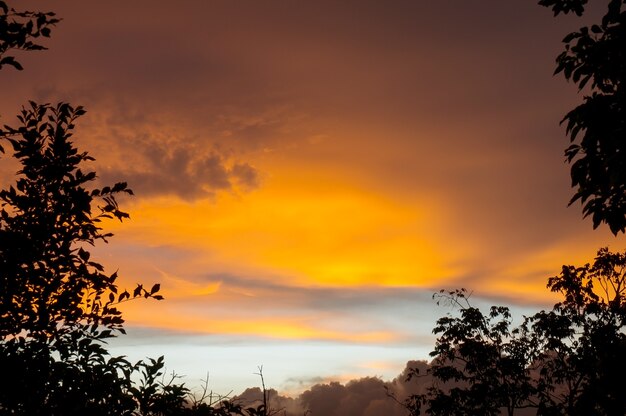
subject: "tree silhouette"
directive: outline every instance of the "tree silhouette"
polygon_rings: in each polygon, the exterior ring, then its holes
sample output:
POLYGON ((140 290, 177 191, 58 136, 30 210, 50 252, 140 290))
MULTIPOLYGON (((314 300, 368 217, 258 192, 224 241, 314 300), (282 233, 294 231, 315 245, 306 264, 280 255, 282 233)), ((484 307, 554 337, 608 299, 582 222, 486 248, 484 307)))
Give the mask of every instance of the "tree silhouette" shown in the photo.
MULTIPOLYGON (((437 296, 439 305, 443 300, 458 309, 459 316, 445 316, 438 320, 433 332, 439 335, 435 347, 431 354, 434 358, 428 370, 428 375, 435 381, 426 394, 410 396, 405 405, 412 415, 419 415, 425 407, 428 415, 499 415, 503 412, 510 416, 518 409, 532 406, 530 400, 534 392, 530 371, 530 365, 535 355, 532 343, 526 332, 519 328, 511 329, 511 315, 508 308, 493 306, 486 315, 477 308, 471 305, 467 291, 462 289, 448 292, 442 290, 437 296)), ((409 373, 408 380, 422 376, 417 369, 409 373)))
MULTIPOLYGON (((85 152, 79 152, 71 141, 75 120, 85 112, 82 108, 63 103, 54 106, 32 103, 17 116, 21 125, 15 128, 6 125, 0 129, 0 152, 8 148, 21 167, 14 185, 0 191, 0 368, 4 371, 0 383, 0 413, 22 415, 140 415, 175 414, 202 409, 201 403, 186 403, 188 390, 182 385, 161 379, 164 365, 163 358, 132 364, 121 357, 111 357, 105 347, 106 339, 124 332, 121 312, 115 307, 120 303, 139 297, 160 299, 158 284, 147 290, 140 284, 131 292, 118 290, 116 273, 106 274, 102 265, 92 259, 87 248, 112 236, 101 229, 102 220, 115 217, 121 220, 129 216, 119 209, 115 196, 121 193, 132 193, 123 182, 104 188, 86 189, 96 176, 94 172, 83 172, 83 164, 93 159, 85 152)), ((0 68, 6 65, 22 70, 21 64, 8 52, 21 50, 28 51, 45 49, 34 38, 50 36, 50 27, 59 22, 54 13, 17 11, 0 0, 0 68)))
POLYGON ((5 1, 0 1, 0 70, 4 65, 9 65, 19 70, 23 69, 20 63, 16 60, 14 56, 8 56, 7 52, 14 50, 30 51, 35 50, 42 50, 47 49, 34 41, 40 37, 49 37, 51 32, 51 27, 60 21, 53 12, 42 12, 20 11, 8 7, 5 1))
MULTIPOLYGON (((9 151, 20 167, 14 184, 0 191, 0 370, 0 414, 37 416, 41 415, 230 416, 257 416, 273 414, 268 404, 268 394, 263 384, 263 404, 246 408, 221 396, 205 395, 196 399, 175 375, 165 379, 163 357, 131 363, 124 358, 111 356, 106 349, 106 340, 124 333, 122 313, 117 308, 120 303, 139 298, 162 299, 158 283, 147 290, 140 283, 131 291, 118 289, 117 273, 107 274, 103 266, 92 258, 88 248, 111 237, 102 227, 107 220, 128 218, 128 214, 121 210, 116 199, 120 194, 133 194, 124 182, 98 188, 92 186, 97 176, 94 171, 85 171, 86 163, 94 159, 74 146, 72 137, 77 119, 86 113, 83 108, 64 103, 54 105, 31 102, 18 115, 20 126, 0 128, 0 152, 9 151)), ((16 11, 0 0, 0 69, 6 64, 22 71, 22 65, 8 52, 46 49, 34 41, 37 37, 50 35, 50 27, 59 22, 54 13, 16 11)))
MULTIPOLYGON (((623 393, 623 379, 626 372, 626 253, 612 253, 605 248, 599 250, 593 264, 580 267, 564 266, 560 275, 548 279, 548 289, 562 295, 564 299, 548 311, 541 311, 525 319, 519 327, 512 329, 509 308, 493 306, 487 315, 471 305, 464 290, 441 292, 439 296, 457 306, 460 315, 440 318, 434 331, 439 337, 432 355, 434 359, 428 371, 435 381, 427 393, 410 396, 404 404, 411 414, 454 415, 512 415, 520 408, 536 408, 536 415, 626 415, 626 397, 623 393)), ((587 88, 582 103, 563 117, 571 144, 565 151, 566 160, 571 164, 572 186, 577 188, 569 204, 581 200, 584 216, 592 216, 594 229, 604 222, 614 234, 626 231, 626 97, 624 81, 626 76, 626 0, 610 0, 602 22, 569 34, 563 40, 566 49, 557 57, 556 74, 561 73, 581 90, 587 88)), ((540 5, 552 8, 555 16, 572 12, 579 16, 584 13, 587 0, 539 0, 540 5)), ((409 377, 422 377, 416 370, 409 377)))
MULTIPOLYGON (((626 373, 626 253, 612 253, 604 248, 599 250, 594 263, 580 267, 564 266, 560 275, 548 279, 548 289, 561 294, 564 298, 549 311, 541 311, 525 319, 519 327, 511 328, 511 316, 507 307, 492 307, 487 315, 470 304, 466 291, 441 292, 442 299, 450 300, 458 308, 459 316, 447 316, 439 319, 434 331, 439 337, 432 355, 434 359, 428 371, 435 381, 426 394, 411 396, 404 404, 413 416, 423 413, 434 415, 518 415, 520 409, 535 408, 538 415, 626 415, 626 398, 623 393, 623 378, 626 373)), ((416 370, 408 378, 422 376, 416 370)))
POLYGON ((82 172, 81 166, 92 158, 87 153, 78 151, 70 140, 76 119, 85 112, 82 108, 63 103, 53 107, 31 103, 19 116, 21 124, 17 129, 7 126, 0 131, 0 137, 12 148, 12 155, 21 165, 15 184, 0 192, 0 367, 12 376, 3 378, 0 390, 0 409, 9 410, 17 414, 108 414, 114 410, 119 414, 135 405, 132 395, 130 374, 134 371, 133 366, 121 357, 110 357, 104 346, 106 339, 124 332, 122 315, 115 305, 130 299, 140 297, 160 299, 158 284, 147 290, 140 284, 131 293, 124 291, 118 292, 116 273, 106 274, 102 265, 92 259, 87 247, 112 236, 101 229, 101 222, 108 218, 128 218, 127 214, 120 210, 115 198, 118 193, 131 193, 124 183, 89 190, 85 187, 95 180, 95 172, 82 172))
MULTIPOLYGON (((576 189, 569 205, 580 199, 584 216, 591 216, 594 228, 605 222, 614 234, 626 231, 626 37, 626 0, 609 0, 607 11, 600 22, 571 33, 564 38, 565 50, 558 56, 555 74, 562 73, 567 80, 575 83, 581 92, 587 86, 583 103, 567 113, 563 119, 571 144, 565 151, 566 160, 570 163, 572 186, 576 189)), ((555 15, 572 12, 580 16, 585 10, 586 0, 541 0, 539 4, 553 9, 555 15)))
POLYGON ((429 412, 434 415, 498 415, 503 408, 507 414, 512 416, 515 409, 528 406, 528 398, 532 391, 529 379, 528 363, 532 357, 530 344, 525 336, 518 337, 518 330, 511 331, 511 314, 507 307, 492 307, 486 316, 478 308, 471 306, 467 294, 463 289, 451 292, 440 292, 439 297, 456 305, 460 312, 460 317, 447 316, 439 319, 433 332, 440 335, 431 355, 435 357, 430 369, 432 377, 442 382, 444 386, 433 386, 429 391, 429 412))
POLYGON ((612 253, 605 248, 599 250, 594 264, 576 268, 565 265, 560 275, 549 280, 548 286, 552 291, 561 293, 564 299, 549 312, 541 312, 529 319, 537 345, 543 350, 541 358, 541 375, 538 389, 544 414, 595 415, 626 414, 626 397, 622 394, 623 378, 626 373, 626 335, 624 331, 626 320, 626 253, 612 253))

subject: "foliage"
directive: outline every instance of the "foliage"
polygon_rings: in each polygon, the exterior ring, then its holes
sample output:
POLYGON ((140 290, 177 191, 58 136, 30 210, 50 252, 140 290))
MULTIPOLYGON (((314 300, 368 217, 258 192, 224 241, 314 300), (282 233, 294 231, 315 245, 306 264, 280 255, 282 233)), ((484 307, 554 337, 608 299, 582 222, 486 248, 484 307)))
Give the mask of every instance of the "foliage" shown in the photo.
POLYGON ((87 248, 99 241, 104 241, 112 235, 101 230, 101 221, 107 218, 128 218, 127 214, 119 209, 116 199, 118 193, 131 193, 124 183, 98 189, 87 190, 86 186, 95 179, 95 172, 82 172, 81 164, 92 159, 87 153, 79 153, 70 140, 76 118, 85 113, 81 107, 74 108, 67 104, 52 106, 32 103, 17 116, 22 125, 17 128, 6 126, 0 132, 0 137, 11 146, 13 156, 21 166, 15 184, 0 192, 0 367, 15 375, 15 379, 5 378, 0 393, 0 408, 9 409, 18 414, 75 414, 87 411, 93 414, 106 414, 114 408, 119 414, 134 403, 125 392, 130 385, 129 363, 121 357, 110 357, 104 347, 105 340, 123 331, 121 313, 115 305, 137 297, 161 299, 158 284, 147 290, 140 284, 130 293, 126 291, 119 292, 116 284, 117 274, 106 274, 102 265, 93 260, 87 248))
MULTIPOLYGON (((84 108, 62 103, 55 106, 31 102, 18 116, 21 125, 16 128, 5 125, 0 131, 0 153, 8 147, 21 168, 14 185, 0 191, 0 365, 6 376, 0 379, 0 413, 19 415, 130 415, 265 416, 273 413, 268 409, 265 387, 263 405, 248 408, 206 391, 197 399, 174 375, 165 380, 163 357, 133 364, 122 357, 111 357, 106 348, 106 340, 125 332, 118 304, 138 298, 162 299, 158 283, 147 290, 140 283, 131 291, 117 289, 117 273, 106 274, 102 265, 91 258, 89 247, 106 240, 113 235, 102 230, 103 220, 116 218, 121 221, 129 216, 119 208, 116 197, 124 193, 133 195, 125 183, 88 189, 96 177, 95 172, 84 171, 85 164, 94 159, 85 152, 79 152, 71 140, 76 120, 85 113, 84 108)), ((9 65, 22 70, 21 64, 6 52, 14 50, 32 51, 45 49, 34 38, 49 37, 52 26, 59 22, 54 13, 17 11, 0 0, 0 66, 9 65)))
POLYGON ((93 159, 86 153, 79 153, 70 141, 75 120, 85 112, 81 107, 73 108, 67 104, 60 104, 54 107, 32 103, 29 109, 23 109, 19 118, 23 126, 16 129, 7 126, 0 134, 13 147, 13 157, 19 161, 22 167, 15 185, 0 191, 0 249, 3 270, 0 279, 0 290, 3 301, 0 310, 0 337, 25 337, 38 340, 63 339, 69 332, 84 335, 94 339, 105 339, 117 330, 123 332, 121 315, 114 305, 139 296, 160 298, 157 284, 148 292, 140 285, 130 294, 127 290, 117 295, 116 274, 106 275, 102 265, 92 260, 86 248, 100 240, 105 241, 111 234, 103 232, 99 225, 103 219, 115 217, 121 220, 129 216, 118 208, 115 196, 120 193, 132 193, 124 183, 89 191, 84 187, 96 177, 95 172, 82 172, 80 164, 93 159), (100 201, 97 214, 92 212, 94 201, 100 201))
MULTIPOLYGON (((493 306, 487 315, 470 304, 465 290, 440 293, 441 299, 448 300, 458 308, 459 315, 440 318, 434 331, 439 337, 432 355, 434 359, 427 373, 436 380, 426 393, 409 397, 404 404, 413 416, 423 412, 434 415, 480 415, 513 414, 520 408, 535 408, 538 415, 626 415, 626 401, 620 381, 626 373, 626 253, 611 253, 605 248, 599 250, 594 264, 581 267, 564 266, 560 275, 548 279, 548 288, 564 297, 549 311, 541 311, 525 319, 520 326, 512 329, 509 308, 493 306)), ((575 192, 569 204, 581 200, 584 216, 592 216, 594 229, 604 222, 614 234, 626 231, 626 98, 624 80, 626 73, 626 0, 609 0, 608 9, 601 22, 571 33, 564 38, 565 49, 557 58, 556 74, 561 73, 587 93, 580 104, 563 118, 571 144, 565 151, 566 161, 571 164, 571 179, 575 192)), ((540 5, 552 8, 554 15, 572 13, 582 16, 587 0, 539 0, 540 5)), ((408 378, 424 376, 415 371, 408 378)))
POLYGON ((87 248, 112 236, 102 230, 103 221, 128 218, 128 214, 120 210, 116 197, 121 193, 133 194, 124 182, 100 188, 87 189, 96 178, 95 172, 83 171, 84 163, 94 160, 85 152, 79 152, 71 140, 76 119, 85 113, 82 108, 63 103, 54 106, 32 103, 18 115, 21 125, 16 128, 5 126, 0 132, 0 138, 11 147, 12 155, 21 165, 14 185, 0 191, 0 368, 12 376, 0 378, 0 412, 21 415, 217 415, 264 416, 270 414, 266 398, 261 406, 247 408, 227 400, 205 402, 205 394, 198 400, 193 399, 184 384, 177 384, 174 376, 167 381, 163 379, 164 357, 132 364, 123 357, 111 357, 106 348, 107 339, 124 333, 122 316, 117 307, 120 303, 139 298, 161 299, 158 283, 147 290, 140 283, 131 291, 117 289, 117 273, 106 274, 103 266, 93 259, 87 248))
MULTIPOLYGON (((594 229, 604 222, 615 235, 626 230, 626 55, 626 0, 609 0, 607 11, 601 22, 568 34, 563 40, 566 49, 557 57, 555 74, 562 73, 567 80, 575 83, 581 91, 587 86, 588 95, 584 96, 583 103, 567 113, 562 121, 565 125, 571 144, 565 151, 566 159, 571 166, 572 187, 577 188, 569 204, 581 200, 584 216, 591 216, 594 229)), ((582 15, 587 0, 540 0, 539 4, 553 9, 555 15, 571 12, 582 15)))
POLYGON ((539 381, 539 396, 544 414, 594 415, 626 414, 626 399, 617 380, 621 379, 626 370, 626 336, 624 332, 626 321, 626 253, 612 253, 603 247, 593 264, 577 268, 564 266, 560 276, 549 279, 548 286, 552 291, 562 293, 564 300, 556 304, 551 312, 539 312, 528 321, 543 352, 541 358, 541 377, 539 381))
MULTIPOLYGON (((440 293, 440 297, 453 303, 459 309, 459 316, 446 316, 439 319, 434 331, 439 337, 432 355, 434 359, 428 371, 435 381, 426 394, 412 396, 404 403, 412 415, 419 415, 423 411, 432 415, 498 415, 503 412, 511 416, 519 409, 535 408, 538 415, 626 415, 626 399, 618 382, 626 371, 626 336, 624 332, 626 321, 626 253, 612 253, 604 248, 598 251, 594 264, 581 267, 564 266, 560 275, 549 279, 548 289, 562 294, 564 300, 554 305, 552 310, 539 312, 525 319, 519 327, 511 328, 511 315, 507 307, 492 307, 486 315, 470 304, 468 294, 463 290, 440 293)), ((409 377, 422 377, 416 370, 409 377)))
MULTIPOLYGON (((488 314, 483 314, 480 310, 470 304, 468 292, 462 289, 449 292, 441 291, 437 296, 459 308, 460 317, 446 316, 439 319, 433 332, 439 335, 435 348, 431 355, 434 359, 429 370, 430 374, 436 381, 425 395, 410 397, 412 414, 420 414, 420 407, 427 405, 427 413, 434 415, 499 415, 502 409, 506 409, 508 415, 512 415, 515 409, 527 406, 533 390, 530 380, 529 364, 533 358, 531 341, 519 329, 510 331, 511 315, 507 307, 492 307, 488 314)), ((408 378, 421 376, 415 370, 408 378)))
POLYGON ((19 70, 23 69, 22 65, 16 60, 14 56, 7 56, 6 53, 11 50, 19 50, 30 51, 47 49, 41 45, 35 42, 35 38, 50 36, 52 26, 59 22, 54 13, 46 12, 17 11, 8 7, 5 1, 0 1, 0 69, 5 65, 9 65, 19 70))

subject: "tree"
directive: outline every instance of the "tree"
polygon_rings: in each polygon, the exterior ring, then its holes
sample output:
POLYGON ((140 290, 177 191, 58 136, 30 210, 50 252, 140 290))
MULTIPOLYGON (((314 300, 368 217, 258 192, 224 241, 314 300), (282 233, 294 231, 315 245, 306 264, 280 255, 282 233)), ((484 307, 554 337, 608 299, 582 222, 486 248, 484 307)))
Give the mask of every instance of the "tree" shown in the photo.
MULTIPOLYGON (((434 382, 426 394, 408 397, 405 405, 412 415, 419 415, 423 411, 432 415, 513 415, 525 408, 536 408, 537 415, 602 416, 626 414, 626 398, 623 394, 622 382, 626 369, 626 253, 612 253, 604 248, 599 251, 593 264, 580 267, 564 266, 560 275, 548 279, 548 289, 562 294, 563 299, 549 311, 541 311, 529 317, 517 328, 511 328, 511 316, 507 307, 492 307, 486 315, 469 303, 467 293, 463 290, 441 293, 444 299, 451 301, 459 309, 459 316, 447 316, 439 319, 434 331, 439 337, 431 354, 434 358, 428 371, 434 382)), ((417 371, 409 377, 421 376, 417 371)))
MULTIPOLYGON (((587 86, 583 102, 565 115, 563 119, 571 144, 565 151, 566 160, 571 166, 571 179, 575 192, 569 205, 580 199, 584 216, 591 216, 594 229, 604 222, 614 234, 626 231, 626 46, 626 0, 609 0, 608 9, 601 22, 568 34, 563 40, 566 49, 557 57, 555 74, 562 73, 567 80, 575 83, 581 92, 587 86)), ((586 0, 540 0, 538 4, 552 8, 555 15, 572 12, 580 16, 585 10, 586 0)))
MULTIPOLYGON (((405 406, 413 416, 425 412, 432 415, 463 414, 495 415, 504 411, 509 415, 524 407, 536 408, 537 415, 626 415, 626 399, 622 390, 626 364, 626 253, 613 253, 601 248, 593 264, 580 267, 564 266, 560 275, 548 279, 548 288, 564 297, 549 311, 541 311, 526 319, 518 328, 511 329, 510 313, 507 307, 492 307, 487 316, 470 304, 464 290, 441 294, 458 307, 460 317, 447 316, 438 320, 434 333, 439 334, 428 373, 436 381, 426 394, 414 395, 406 399, 405 406)), ((609 0, 608 9, 601 22, 571 33, 564 38, 565 49, 557 58, 556 74, 561 73, 589 95, 583 96, 583 103, 567 113, 563 119, 571 144, 565 151, 566 160, 571 166, 571 179, 575 192, 569 204, 581 200, 584 216, 592 216, 594 229, 604 222, 614 234, 626 231, 626 96, 624 83, 626 75, 626 0, 609 0)), ((540 5, 552 8, 555 16, 572 12, 579 16, 584 13, 587 0, 539 0, 540 5)), ((416 370, 410 377, 421 376, 416 370)))
MULTIPOLYGON (((140 283, 131 291, 117 289, 117 273, 105 273, 104 267, 90 256, 89 247, 107 240, 113 235, 102 230, 103 221, 129 218, 119 207, 116 197, 124 193, 133 195, 125 182, 99 188, 92 187, 96 172, 84 171, 86 163, 94 159, 85 152, 80 152, 71 140, 77 119, 85 113, 84 108, 62 103, 54 105, 31 103, 18 114, 19 127, 0 127, 0 153, 8 149, 21 167, 14 185, 0 191, 0 369, 4 370, 0 383, 0 414, 41 415, 232 416, 257 416, 270 414, 267 393, 263 384, 264 403, 257 407, 246 408, 223 397, 203 394, 196 399, 183 384, 178 384, 175 374, 165 379, 163 357, 131 363, 123 357, 112 357, 106 349, 106 340, 125 333, 118 304, 138 298, 162 299, 158 283, 147 290, 140 283)), ((18 12, 0 0, 0 68, 6 64, 22 71, 21 63, 5 53, 14 50, 31 51, 45 49, 33 39, 50 36, 50 27, 59 22, 54 13, 18 12)))
MULTIPOLYGON (((439 319, 433 332, 439 335, 431 355, 434 359, 429 368, 428 373, 435 381, 425 394, 410 397, 406 403, 412 415, 419 415, 422 408, 426 407, 426 413, 434 415, 498 415, 504 411, 507 415, 512 416, 516 409, 532 406, 531 398, 534 392, 530 376, 530 365, 535 355, 532 344, 524 331, 517 329, 511 329, 511 315, 508 308, 493 306, 486 315, 470 304, 468 292, 462 289, 449 292, 442 291, 436 296, 449 303, 458 308, 460 316, 446 316, 439 319)), ((409 374, 409 379, 421 376, 418 370, 409 374)))
POLYGON ((147 290, 140 284, 131 293, 124 291, 118 292, 116 273, 106 274, 102 265, 92 259, 87 247, 112 236, 101 229, 101 222, 108 218, 128 218, 127 214, 120 210, 115 198, 118 193, 131 193, 125 183, 90 190, 86 188, 96 177, 95 172, 82 172, 82 164, 92 159, 87 153, 78 151, 70 140, 76 119, 84 113, 84 109, 63 103, 53 107, 30 102, 30 107, 23 109, 19 117, 21 124, 17 129, 7 126, 0 132, 0 137, 12 147, 12 156, 22 165, 15 184, 0 192, 0 366, 12 376, 3 378, 0 390, 0 408, 19 414, 78 414, 87 411, 92 414, 107 414, 114 409, 120 414, 134 406, 130 375, 135 369, 121 357, 110 357, 104 347, 105 341, 118 333, 124 333, 122 316, 116 306, 121 302, 140 297, 160 299, 158 284, 147 290))
MULTIPOLYGON (((0 152, 8 143, 21 167, 15 185, 0 191, 0 368, 4 371, 0 383, 0 413, 5 414, 28 415, 75 415, 174 414, 188 408, 200 408, 196 405, 181 407, 188 391, 184 386, 155 379, 162 375, 163 359, 131 364, 122 357, 111 357, 104 347, 106 339, 123 332, 121 313, 116 308, 117 304, 139 296, 160 299, 159 286, 155 284, 149 292, 139 285, 131 292, 117 293, 116 274, 106 275, 102 266, 91 259, 88 247, 111 236, 100 229, 102 219, 114 217, 121 219, 128 217, 117 205, 116 193, 131 193, 124 183, 89 191, 84 187, 95 179, 95 173, 81 171, 83 163, 93 159, 85 153, 79 153, 70 140, 75 120, 85 112, 81 107, 74 108, 68 104, 40 105, 32 102, 18 117, 22 125, 15 129, 5 125, 0 131, 0 152), (131 377, 141 371, 139 380, 131 377), (168 411, 155 412, 159 407, 168 411)), ((22 66, 10 52, 41 50, 46 48, 35 42, 36 38, 49 37, 52 26, 59 22, 54 13, 17 11, 0 0, 0 68, 8 65, 22 71, 22 66)))
POLYGON ((612 253, 605 248, 599 250, 594 263, 580 267, 564 266, 560 275, 549 280, 548 288, 563 295, 563 301, 556 304, 551 312, 540 312, 526 321, 532 326, 532 332, 539 348, 543 351, 539 359, 541 364, 538 385, 539 398, 544 414, 593 415, 626 415, 626 399, 621 388, 626 368, 626 335, 624 331, 626 323, 626 253, 612 253))
POLYGON ((43 50, 47 48, 35 42, 36 38, 43 37, 49 37, 51 33, 51 27, 60 21, 53 12, 42 12, 20 11, 8 7, 5 1, 0 1, 0 70, 4 65, 9 65, 19 70, 23 69, 22 65, 16 60, 14 56, 6 56, 7 52, 14 50, 32 51, 33 50, 43 50))

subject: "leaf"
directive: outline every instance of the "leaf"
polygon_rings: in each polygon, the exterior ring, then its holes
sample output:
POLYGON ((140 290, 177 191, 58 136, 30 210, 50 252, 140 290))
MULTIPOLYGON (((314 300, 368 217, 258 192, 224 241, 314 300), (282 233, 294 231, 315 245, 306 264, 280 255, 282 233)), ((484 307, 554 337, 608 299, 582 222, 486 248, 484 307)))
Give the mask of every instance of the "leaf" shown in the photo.
POLYGON ((158 284, 154 284, 150 291, 150 293, 151 295, 158 292, 160 289, 160 284, 156 283, 158 284))
POLYGON ((18 70, 23 70, 23 68, 21 64, 14 59, 14 57, 8 56, 9 57, 2 58, 0 61, 0 68, 4 65, 10 65, 17 69, 18 70))
POLYGON ((133 297, 138 297, 141 293, 143 289, 142 285, 140 284, 139 283, 135 289, 134 289, 133 293, 133 297))
POLYGON ((90 257, 90 253, 81 248, 79 248, 78 253, 79 257, 85 262, 87 262, 88 261, 90 257))

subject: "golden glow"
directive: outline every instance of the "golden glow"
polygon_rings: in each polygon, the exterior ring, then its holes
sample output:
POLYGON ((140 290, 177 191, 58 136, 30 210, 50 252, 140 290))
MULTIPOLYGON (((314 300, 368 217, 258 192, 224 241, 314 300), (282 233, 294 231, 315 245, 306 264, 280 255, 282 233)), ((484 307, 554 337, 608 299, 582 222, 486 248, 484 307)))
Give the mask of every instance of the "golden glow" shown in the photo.
POLYGON ((351 343, 385 343, 399 340, 398 335, 392 332, 376 331, 366 331, 334 330, 322 327, 318 322, 323 321, 311 317, 305 318, 253 318, 247 319, 214 317, 204 317, 197 314, 186 314, 173 310, 169 314, 161 303, 159 314, 152 314, 145 306, 125 308, 125 312, 129 312, 128 324, 177 330, 181 330, 203 334, 237 335, 284 339, 301 339, 335 341, 351 343))
POLYGON ((262 189, 242 197, 230 194, 221 196, 218 201, 202 200, 190 203, 171 198, 147 199, 139 201, 131 213, 133 221, 117 232, 145 244, 164 244, 202 251, 204 260, 213 271, 225 270, 257 274, 259 270, 290 279, 290 284, 331 286, 356 285, 422 286, 450 277, 456 271, 445 263, 437 237, 426 232, 437 216, 438 210, 434 203, 420 202, 419 206, 399 203, 349 184, 342 184, 334 178, 314 177, 296 177, 292 173, 281 176, 290 180, 278 179, 268 180, 262 189))
MULTIPOLYGON (((449 225, 451 210, 432 196, 400 196, 365 187, 357 181, 339 180, 344 176, 332 170, 276 165, 260 189, 247 194, 223 193, 214 200, 184 201, 174 197, 142 198, 131 202, 132 221, 119 225, 111 223, 119 239, 140 247, 171 248, 188 254, 184 260, 161 263, 154 279, 161 282, 166 301, 155 306, 156 313, 147 313, 148 309, 129 307, 126 311, 129 324, 141 325, 210 334, 369 343, 384 343, 405 339, 407 333, 400 329, 386 331, 375 324, 369 329, 357 330, 349 320, 339 322, 339 316, 322 316, 310 309, 296 310, 301 300, 281 296, 303 296, 272 292, 272 284, 299 287, 349 287, 354 290, 364 286, 415 287, 436 290, 440 288, 467 287, 477 295, 512 300, 518 303, 554 303, 555 295, 544 289, 547 278, 559 272, 561 264, 583 264, 588 261, 590 241, 562 240, 551 245, 502 256, 484 256, 489 251, 484 240, 459 233, 449 225), (220 282, 220 273, 259 281, 261 286, 247 288, 245 283, 220 282), (268 312, 275 306, 277 313, 268 312)), ((494 300, 498 305, 508 301, 494 300)))
POLYGON ((167 308, 168 313, 146 314, 140 309, 129 308, 127 317, 130 323, 202 333, 351 342, 388 342, 406 337, 408 332, 357 331, 347 321, 330 328, 324 325, 338 318, 317 316, 313 309, 298 310, 299 299, 281 297, 284 293, 272 293, 272 285, 298 287, 348 287, 352 290, 375 286, 424 288, 429 291, 443 288, 466 287, 478 295, 508 300, 493 300, 499 305, 507 302, 552 304, 556 296, 544 289, 547 278, 559 272, 561 264, 582 264, 589 260, 591 241, 559 240, 548 246, 532 247, 520 252, 492 246, 502 238, 497 230, 490 230, 487 237, 475 233, 477 216, 464 216, 464 207, 450 204, 432 192, 405 194, 397 190, 373 187, 366 176, 350 175, 333 163, 296 157, 297 162, 271 159, 273 155, 264 159, 266 176, 260 188, 250 193, 220 192, 215 199, 182 200, 174 196, 144 197, 130 201, 131 222, 106 224, 121 240, 137 247, 166 248, 167 252, 185 254, 184 260, 168 260, 160 263, 155 280, 161 282, 166 299, 179 302, 158 304, 158 309, 167 308), (220 274, 244 278, 243 283, 220 282, 220 274), (246 287, 245 279, 259 282, 261 287, 246 287), (280 311, 269 315, 268 299, 280 311), (258 304, 243 300, 258 297, 258 304))
POLYGON ((605 236, 597 236, 598 232, 595 237, 598 241, 594 241, 585 236, 577 236, 557 243, 547 247, 539 248, 532 252, 528 252, 516 259, 509 259, 506 264, 499 264, 495 260, 492 264, 500 269, 492 275, 485 276, 480 288, 480 294, 513 298, 519 301, 542 302, 549 304, 555 302, 560 299, 560 295, 551 292, 545 287, 549 278, 559 274, 563 265, 581 266, 587 263, 593 262, 596 253, 588 247, 591 242, 591 247, 601 247, 602 241, 605 236))
POLYGON ((215 282, 201 283, 187 280, 167 273, 163 271, 159 271, 161 275, 160 281, 162 286, 168 288, 167 298, 195 296, 203 296, 215 294, 219 291, 221 284, 219 281, 215 282))

